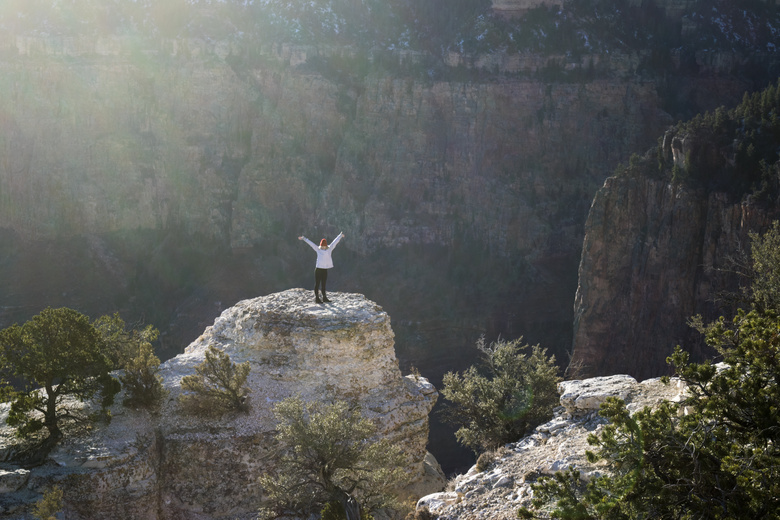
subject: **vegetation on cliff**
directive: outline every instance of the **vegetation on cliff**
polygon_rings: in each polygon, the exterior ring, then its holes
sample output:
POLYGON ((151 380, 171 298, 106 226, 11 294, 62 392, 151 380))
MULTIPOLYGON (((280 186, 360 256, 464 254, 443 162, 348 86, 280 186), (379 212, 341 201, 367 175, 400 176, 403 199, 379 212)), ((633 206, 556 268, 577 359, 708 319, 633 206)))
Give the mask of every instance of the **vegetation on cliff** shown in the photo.
POLYGON ((55 485, 44 492, 42 497, 35 505, 32 512, 33 518, 40 520, 57 520, 57 515, 62 512, 63 506, 63 489, 55 485))
POLYGON ((349 520, 358 520, 365 514, 384 508, 397 506, 395 495, 407 479, 404 469, 404 453, 387 439, 375 439, 376 427, 372 421, 364 417, 360 408, 344 401, 306 403, 300 398, 294 397, 283 400, 274 407, 274 414, 278 422, 276 438, 280 448, 276 470, 261 477, 260 481, 271 505, 261 511, 261 518, 305 517, 330 510, 330 518, 345 518, 349 520))
POLYGON ((482 355, 480 366, 471 366, 462 374, 450 372, 444 375, 442 394, 448 401, 444 413, 449 422, 460 427, 455 434, 459 442, 477 452, 494 449, 507 443, 513 442, 552 417, 552 410, 558 403, 557 383, 560 379, 554 356, 547 357, 545 349, 541 349, 538 345, 531 347, 522 344, 522 338, 511 341, 499 340, 487 346, 482 336, 477 343, 477 348, 482 355))
POLYGON ((248 406, 247 401, 249 390, 246 386, 246 381, 251 368, 249 361, 239 364, 234 363, 228 354, 211 345, 206 349, 204 362, 195 367, 195 374, 184 376, 181 382, 183 392, 179 398, 182 405, 188 413, 204 415, 217 415, 230 411, 246 411, 248 406))
POLYGON ((154 353, 153 342, 158 338, 158 331, 150 325, 142 328, 134 328, 128 329, 118 313, 110 316, 102 316, 95 321, 94 325, 104 340, 114 367, 123 369, 123 373, 119 378, 125 391, 123 403, 127 406, 149 407, 159 403, 164 394, 161 379, 159 375, 160 360, 154 353))
POLYGON ((47 308, 22 325, 15 324, 0 332, 0 374, 13 382, 3 381, 2 399, 11 403, 7 422, 26 443, 17 457, 27 463, 38 463, 63 436, 63 424, 76 423, 107 417, 107 410, 122 386, 112 373, 116 369, 126 369, 120 379, 127 389, 125 405, 150 405, 162 397, 162 387, 157 371, 160 361, 154 355, 151 343, 157 336, 157 331, 150 326, 128 330, 119 315, 103 316, 92 322, 82 313, 65 307, 55 309, 47 308), (69 401, 88 401, 100 395, 100 413, 88 417, 69 401), (45 428, 48 435, 40 440, 37 434, 45 428))
MULTIPOLYGON (((535 507, 545 511, 551 499, 555 504, 551 511, 535 513, 525 509, 520 511, 520 517, 532 518, 539 514, 556 518, 601 519, 664 518, 673 519, 780 519, 780 409, 780 382, 777 377, 780 370, 780 318, 776 304, 763 297, 768 292, 765 285, 752 294, 757 297, 749 311, 740 310, 732 320, 721 319, 706 328, 706 340, 719 354, 719 362, 691 363, 688 354, 678 346, 669 359, 680 379, 687 384, 688 395, 680 402, 665 402, 655 410, 646 408, 632 415, 621 399, 611 398, 601 406, 600 414, 611 421, 601 432, 590 436, 589 441, 597 449, 588 456, 592 461, 603 460, 609 472, 586 483, 574 469, 542 480, 536 485, 535 507)), ((763 237, 754 239, 754 245, 763 252, 755 258, 755 271, 774 286, 768 291, 777 295, 780 229, 777 225, 763 237), (772 261, 761 263, 758 259, 768 252, 764 246, 771 246, 772 261)))
POLYGON ((63 435, 62 422, 81 418, 64 402, 70 397, 85 401, 100 393, 103 410, 112 404, 115 394, 120 390, 120 383, 109 373, 114 368, 107 343, 93 324, 82 314, 69 308, 47 309, 20 326, 16 324, 0 331, 0 366, 5 376, 19 378, 25 386, 21 390, 7 383, 3 390, 5 400, 11 401, 11 406, 7 420, 8 424, 17 428, 18 435, 23 438, 31 436, 45 428, 48 433, 41 446, 44 452, 54 446, 63 435))
MULTIPOLYGON (((774 205, 780 196, 780 156, 777 151, 780 146, 780 81, 775 85, 771 85, 762 91, 751 94, 745 93, 742 102, 734 108, 729 110, 723 107, 678 124, 668 132, 667 136, 657 149, 660 174, 673 181, 717 191, 729 192, 737 199, 750 194, 753 201, 774 205), (672 157, 669 152, 676 152, 678 156, 672 157)), ((644 166, 650 174, 649 162, 644 166)))
MULTIPOLYGON (((395 318, 402 363, 436 360, 420 368, 434 377, 469 364, 468 348, 479 334, 523 334, 561 356, 571 341, 571 311, 584 215, 605 171, 668 120, 646 78, 617 84, 565 85, 556 82, 589 77, 566 70, 590 53, 608 52, 634 64, 633 51, 651 42, 654 49, 639 72, 656 71, 665 79, 696 72, 691 53, 717 45, 685 43, 702 23, 720 31, 709 15, 693 25, 660 21, 661 9, 627 7, 629 2, 568 2, 565 10, 536 9, 517 21, 493 17, 488 1, 290 2, 82 0, 8 0, 0 5, 0 57, 9 68, 3 76, 2 136, 9 181, 0 188, 3 226, 43 224, 56 232, 83 233, 85 223, 96 223, 97 243, 69 237, 58 265, 45 264, 52 252, 16 254, 30 245, 21 226, 0 255, 9 283, 2 281, 4 323, 27 319, 42 304, 72 305, 96 314, 119 309, 158 325, 163 332, 157 352, 163 359, 178 353, 227 302, 308 282, 308 269, 284 243, 302 229, 346 221, 365 238, 345 263, 340 290, 365 292, 385 305, 395 318), (538 72, 546 84, 508 82, 489 65, 478 70, 442 65, 459 53, 495 52, 498 59, 522 51, 530 61, 556 55, 554 65, 538 72), (305 65, 284 66, 290 47, 282 42, 316 46, 321 64, 310 58, 305 65), (409 73, 427 80, 456 79, 458 83, 403 81, 409 73), (308 102, 302 84, 311 81, 316 94, 308 102)), ((773 7, 749 3, 731 19, 767 21, 754 27, 768 35, 744 48, 758 52, 775 40, 773 7)), ((739 34, 748 43, 750 34, 725 23, 721 35, 739 34)), ((743 65, 739 60, 733 67, 742 89, 743 65)), ((667 89, 687 100, 686 89, 667 89)))

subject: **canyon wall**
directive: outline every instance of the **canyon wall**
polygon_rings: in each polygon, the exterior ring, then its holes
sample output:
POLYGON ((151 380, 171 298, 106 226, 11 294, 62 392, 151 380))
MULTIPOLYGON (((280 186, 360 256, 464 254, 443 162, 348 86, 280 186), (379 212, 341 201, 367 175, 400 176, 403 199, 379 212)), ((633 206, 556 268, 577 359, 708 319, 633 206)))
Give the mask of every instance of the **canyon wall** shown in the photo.
POLYGON ((689 189, 660 180, 626 174, 608 179, 596 195, 587 220, 575 305, 573 352, 570 369, 573 374, 600 375, 627 373, 640 379, 671 372, 666 360, 677 344, 690 351, 695 361, 714 354, 703 342, 700 334, 686 324, 693 315, 701 314, 707 322, 721 315, 729 316, 729 303, 719 299, 720 293, 738 290, 738 280, 728 260, 740 251, 749 250, 749 232, 763 232, 778 215, 777 210, 734 201, 728 194, 689 189))
MULTIPOLYGON (((583 204, 607 167, 645 144, 669 122, 653 82, 600 80, 583 83, 549 83, 521 79, 483 82, 430 82, 370 73, 358 83, 351 77, 331 77, 310 67, 269 64, 257 67, 238 57, 207 54, 203 58, 145 54, 104 57, 43 53, 3 61, 2 144, 5 159, 0 170, 1 224, 29 238, 105 233, 123 229, 164 229, 173 226, 241 248, 259 244, 279 225, 304 223, 326 228, 335 219, 350 232, 353 246, 362 251, 409 242, 452 245, 456 229, 471 231, 492 250, 505 256, 509 249, 544 249, 539 233, 553 227, 562 238, 572 236, 569 227, 550 222, 550 212, 567 211, 572 218, 582 216, 583 204)), ((734 81, 727 89, 740 92, 744 86, 734 81)))
MULTIPOLYGON (((584 83, 486 75, 483 80, 428 80, 425 74, 395 74, 348 55, 324 64, 324 53, 282 46, 266 46, 255 53, 207 42, 159 42, 151 47, 63 42, 60 47, 32 37, 17 40, 0 58, 0 150, 0 222, 7 244, 2 326, 28 318, 35 301, 74 306, 90 313, 105 312, 105 301, 88 288, 96 277, 124 313, 147 315, 183 349, 218 303, 244 297, 242 283, 256 294, 302 283, 295 237, 303 233, 332 237, 341 230, 349 236, 341 256, 350 268, 369 261, 371 253, 392 260, 388 277, 377 279, 371 271, 348 278, 342 288, 387 296, 410 279, 394 266, 406 264, 411 271, 436 267, 480 272, 485 261, 497 264, 480 288, 469 282, 453 289, 488 313, 508 307, 484 301, 495 285, 512 301, 532 299, 545 313, 532 317, 521 308, 496 319, 516 323, 504 332, 518 335, 542 322, 559 327, 571 320, 569 301, 576 285, 573 276, 579 254, 583 223, 592 195, 614 165, 635 150, 647 147, 671 120, 655 82, 607 77, 584 83), (184 281, 197 254, 181 252, 177 239, 198 236, 192 249, 208 247, 212 272, 226 259, 249 255, 240 273, 225 272, 205 280, 184 281), (189 312, 182 301, 194 297, 198 324, 182 324, 191 337, 174 336, 175 320, 189 312), (207 289, 209 296, 187 294, 156 312, 169 295, 192 285, 207 289), (43 257, 61 257, 69 284, 52 277, 57 266, 39 266, 43 257), (135 287, 166 286, 166 294, 140 299, 135 287), (13 271, 34 270, 24 285, 13 271)), ((748 84, 732 77, 685 87, 694 103, 703 102, 716 87, 720 98, 738 98, 748 84)), ((486 328, 480 324, 470 334, 473 338, 486 328)), ((416 313, 398 314, 404 322, 416 313)), ((474 315, 471 307, 456 312, 474 315)), ((394 309, 395 301, 379 300, 394 309)))

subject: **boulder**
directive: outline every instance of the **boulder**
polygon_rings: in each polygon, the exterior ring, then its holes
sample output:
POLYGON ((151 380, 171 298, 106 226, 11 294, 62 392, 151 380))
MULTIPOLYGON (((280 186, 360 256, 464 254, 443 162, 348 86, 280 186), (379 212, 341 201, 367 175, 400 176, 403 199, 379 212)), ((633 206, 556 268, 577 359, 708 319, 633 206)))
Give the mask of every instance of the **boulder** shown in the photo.
POLYGON ((580 416, 598 410, 601 404, 609 397, 619 397, 625 401, 636 391, 637 381, 632 377, 624 375, 609 376, 592 378, 583 380, 562 381, 558 386, 560 397, 560 403, 568 413, 574 416, 580 416))
POLYGON ((20 468, 10 470, 0 469, 0 494, 11 493, 21 489, 28 483, 30 471, 20 468))

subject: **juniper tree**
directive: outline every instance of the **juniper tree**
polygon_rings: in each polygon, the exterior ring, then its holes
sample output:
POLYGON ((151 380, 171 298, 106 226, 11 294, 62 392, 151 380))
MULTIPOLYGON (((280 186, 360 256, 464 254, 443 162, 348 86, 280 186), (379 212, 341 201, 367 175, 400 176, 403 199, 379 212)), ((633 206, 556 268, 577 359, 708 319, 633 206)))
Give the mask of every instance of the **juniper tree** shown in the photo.
POLYGON ((297 397, 283 400, 274 407, 274 414, 278 422, 276 437, 280 450, 275 468, 260 479, 267 496, 270 506, 262 511, 265 518, 275 518, 291 516, 304 518, 321 512, 327 504, 337 504, 348 520, 357 520, 364 513, 395 505, 394 494, 406 482, 405 458, 400 449, 385 439, 375 439, 376 428, 373 422, 363 417, 360 408, 340 400, 330 403, 306 403, 297 397))
POLYGON ((44 429, 48 431, 46 442, 41 446, 44 452, 52 447, 63 435, 61 428, 62 421, 84 419, 78 412, 64 404, 67 397, 85 400, 101 395, 101 407, 104 411, 111 404, 120 387, 120 383, 109 374, 113 367, 106 344, 101 335, 85 315, 69 308, 46 309, 21 326, 15 324, 0 332, 0 365, 5 373, 21 380, 25 387, 20 390, 6 384, 4 390, 6 399, 12 402, 6 423, 17 428, 17 434, 23 438, 44 429))
POLYGON ((557 375, 558 369, 555 364, 554 356, 546 357, 546 349, 541 349, 538 345, 531 347, 522 344, 522 338, 511 341, 498 340, 487 347, 483 336, 478 341, 476 346, 482 354, 482 363, 478 366, 471 366, 462 374, 449 372, 444 376, 442 394, 447 401, 444 414, 449 422, 460 427, 456 433, 458 441, 476 452, 493 449, 510 442, 516 441, 533 428, 551 418, 553 408, 558 402, 557 384, 560 379, 557 375))
POLYGON ((221 351, 213 346, 209 346, 205 353, 205 360, 195 368, 195 374, 182 377, 181 387, 186 392, 180 396, 180 400, 187 411, 191 413, 211 415, 218 414, 231 410, 245 410, 247 406, 246 400, 249 390, 245 385, 250 371, 249 361, 238 365, 232 361, 227 353, 221 351))
POLYGON ((120 378, 125 392, 124 404, 128 406, 151 406, 159 402, 164 393, 161 379, 159 375, 160 359, 155 355, 152 343, 158 336, 158 331, 150 325, 142 328, 133 328, 128 330, 125 323, 118 314, 101 316, 94 323, 95 327, 105 341, 115 367, 124 371, 120 378))

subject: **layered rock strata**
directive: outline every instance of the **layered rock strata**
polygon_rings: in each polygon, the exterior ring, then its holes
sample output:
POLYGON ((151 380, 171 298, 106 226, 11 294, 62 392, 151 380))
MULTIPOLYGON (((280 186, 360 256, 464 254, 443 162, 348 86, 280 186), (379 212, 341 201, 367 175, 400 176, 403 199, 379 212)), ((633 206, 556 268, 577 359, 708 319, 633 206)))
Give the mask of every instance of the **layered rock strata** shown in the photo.
POLYGON ((563 0, 492 0, 492 9, 494 13, 506 17, 513 17, 520 16, 532 9, 540 7, 549 7, 554 6, 560 8, 563 4, 563 0))
POLYGON ((684 384, 676 378, 666 385, 658 379, 646 380, 640 383, 626 374, 581 380, 566 381, 559 384, 560 404, 552 420, 538 427, 529 435, 499 450, 496 460, 484 471, 479 471, 475 465, 467 473, 452 479, 447 491, 429 495, 418 500, 418 508, 426 507, 440 520, 465 520, 480 519, 503 520, 516 519, 519 507, 529 507, 532 496, 531 484, 543 476, 551 476, 570 467, 578 469, 586 480, 603 472, 601 464, 587 462, 585 451, 592 448, 587 441, 589 434, 598 434, 607 421, 598 414, 599 406, 609 397, 618 397, 626 401, 630 413, 659 404, 662 400, 680 401, 685 393, 684 384))
POLYGON ((380 307, 359 294, 333 293, 331 304, 319 305, 301 288, 241 302, 226 311, 182 354, 164 363, 161 372, 168 395, 157 414, 115 406, 111 423, 88 432, 72 433, 51 455, 51 463, 28 471, 8 466, 0 477, 0 486, 8 491, 0 500, 1 518, 17 518, 48 488, 57 483, 65 491, 65 512, 68 519, 179 519, 254 518, 263 498, 256 478, 273 464, 275 450, 273 405, 286 397, 299 396, 308 402, 342 398, 357 402, 378 428, 378 435, 391 440, 408 454, 413 482, 406 492, 419 496, 443 486, 443 476, 435 460, 426 451, 429 413, 438 393, 423 377, 400 376, 389 317, 380 307), (231 413, 212 419, 185 415, 178 402, 181 380, 203 362, 206 350, 213 346, 228 354, 234 363, 250 362, 251 370, 248 380, 250 412, 231 413))

